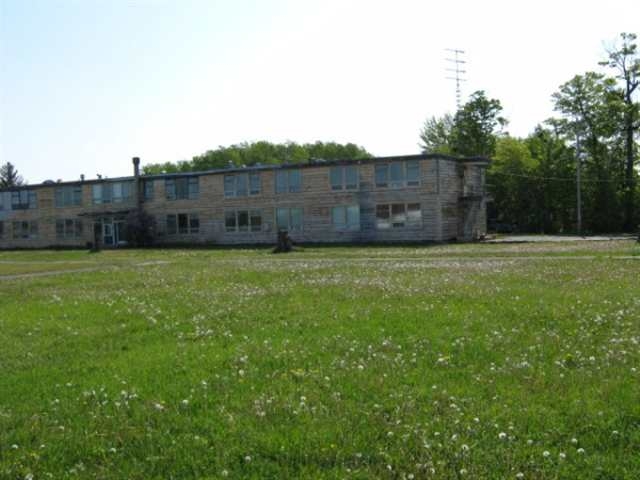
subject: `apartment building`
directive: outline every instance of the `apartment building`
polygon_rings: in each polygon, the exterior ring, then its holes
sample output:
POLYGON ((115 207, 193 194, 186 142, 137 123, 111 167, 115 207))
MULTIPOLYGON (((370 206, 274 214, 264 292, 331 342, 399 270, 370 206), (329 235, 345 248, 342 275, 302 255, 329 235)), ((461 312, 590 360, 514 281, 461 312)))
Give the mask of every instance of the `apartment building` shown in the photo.
POLYGON ((130 177, 83 180, 72 182, 47 182, 0 191, 0 248, 84 247, 96 240, 103 248, 127 245, 126 218, 133 212, 143 210, 155 219, 153 236, 156 244, 275 244, 278 230, 287 230, 294 242, 309 243, 414 242, 471 241, 486 234, 485 170, 489 162, 486 158, 458 158, 436 154, 372 158, 355 161, 313 161, 303 164, 268 165, 175 174, 143 175, 139 174, 139 159, 134 157, 134 175, 130 177))

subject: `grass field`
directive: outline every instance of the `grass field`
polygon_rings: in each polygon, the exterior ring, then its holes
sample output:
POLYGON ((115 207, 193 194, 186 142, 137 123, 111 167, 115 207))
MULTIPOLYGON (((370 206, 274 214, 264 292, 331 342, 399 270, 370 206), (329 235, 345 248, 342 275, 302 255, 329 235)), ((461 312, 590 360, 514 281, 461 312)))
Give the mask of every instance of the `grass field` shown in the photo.
POLYGON ((306 478, 514 478, 636 479, 640 477, 640 248, 631 241, 505 245, 454 245, 430 247, 312 248, 286 255, 271 255, 268 250, 165 250, 85 252, 0 252, 0 479, 306 478))

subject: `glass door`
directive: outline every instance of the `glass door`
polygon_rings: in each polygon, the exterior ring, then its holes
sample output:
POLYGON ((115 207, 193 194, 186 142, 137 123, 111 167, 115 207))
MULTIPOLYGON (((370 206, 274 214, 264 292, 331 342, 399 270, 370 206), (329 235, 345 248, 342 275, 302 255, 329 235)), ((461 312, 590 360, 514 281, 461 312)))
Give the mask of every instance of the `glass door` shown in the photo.
POLYGON ((111 246, 115 245, 116 240, 114 234, 114 226, 113 222, 111 218, 103 218, 102 222, 103 228, 103 242, 105 246, 111 246))

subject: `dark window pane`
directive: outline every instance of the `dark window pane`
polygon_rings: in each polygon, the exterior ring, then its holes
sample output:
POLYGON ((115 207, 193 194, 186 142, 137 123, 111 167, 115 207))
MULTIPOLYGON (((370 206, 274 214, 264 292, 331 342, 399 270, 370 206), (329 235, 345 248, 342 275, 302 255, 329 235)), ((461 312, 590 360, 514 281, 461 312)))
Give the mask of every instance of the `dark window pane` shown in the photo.
POLYGON ((330 168, 330 182, 332 190, 341 190, 343 187, 343 168, 339 166, 335 166, 330 168))
POLYGON ((302 182, 300 170, 290 170, 289 173, 289 192, 301 192, 301 182, 302 182))
POLYGON ((177 233, 177 220, 176 215, 167 215, 167 234, 172 235, 173 235, 177 233))
POLYGON ((235 211, 229 211, 225 213, 225 228, 227 232, 235 232, 236 230, 236 215, 235 211))
POLYGON ((56 237, 59 238, 63 238, 64 236, 64 220, 56 220, 56 237))
POLYGON ((239 211, 237 212, 238 224, 238 230, 242 232, 244 232, 248 231, 249 225, 249 216, 248 211, 239 211))
POLYGON ((224 178, 224 196, 229 197, 231 197, 235 196, 235 176, 233 175, 225 175, 224 178))
POLYGON ((259 210, 255 210, 250 212, 250 219, 251 231, 254 232, 261 231, 262 227, 262 222, 261 213, 259 210))
POLYGON ((376 187, 388 187, 388 165, 383 164, 381 165, 375 165, 375 171, 376 187))
POLYGON ((276 174, 276 193, 284 193, 288 191, 288 176, 286 171, 277 171, 276 174))
POLYGON ((406 161, 406 175, 407 185, 415 186, 419 184, 419 161, 406 161))
POLYGON ((394 228, 404 227, 406 221, 405 206, 404 204, 393 204, 391 207, 391 223, 394 228))
POLYGON ((261 190, 261 186, 260 177, 259 173, 254 173, 250 175, 250 192, 248 192, 252 195, 259 194, 261 190))
POLYGON ((184 234, 188 233, 188 218, 187 214, 178 214, 178 231, 180 234, 184 234))
POLYGON ((401 187, 403 183, 404 178, 403 177, 403 164, 400 162, 395 162, 390 164, 390 183, 392 187, 401 187))
POLYGON ((240 174, 236 176, 236 195, 239 196, 246 196, 247 194, 247 189, 248 175, 246 174, 240 174))
POLYGON ((288 230, 289 226, 289 209, 285 208, 276 208, 276 223, 278 230, 288 230))
POLYGON ((341 229, 345 227, 346 221, 346 212, 344 207, 340 206, 335 206, 337 207, 332 207, 332 223, 334 228, 341 229))
POLYGON ((389 221, 390 217, 389 206, 389 205, 385 204, 381 205, 376 205, 376 225, 378 229, 387 229, 391 226, 389 221))
POLYGON ((195 233, 199 233, 199 218, 197 214, 191 214, 189 217, 189 229, 190 233, 194 234, 195 233))
POLYGON ((165 182, 165 188, 166 198, 170 200, 175 200, 176 198, 176 193, 175 180, 173 179, 166 179, 165 182))
POLYGON ((302 208, 290 208, 290 230, 301 230, 303 225, 302 216, 302 208))
POLYGON ((358 167, 354 165, 350 165, 345 167, 345 184, 347 189, 354 189, 358 188, 358 167))
POLYGON ((188 198, 191 199, 197 199, 199 195, 199 178, 197 177, 190 177, 188 180, 188 198))

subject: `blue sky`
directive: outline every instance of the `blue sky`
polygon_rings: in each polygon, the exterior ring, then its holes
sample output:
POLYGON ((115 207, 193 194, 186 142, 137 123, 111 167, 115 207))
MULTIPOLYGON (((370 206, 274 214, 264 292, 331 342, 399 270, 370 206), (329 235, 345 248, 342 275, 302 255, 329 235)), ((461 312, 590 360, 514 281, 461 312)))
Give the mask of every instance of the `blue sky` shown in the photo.
POLYGON ((455 110, 454 84, 445 79, 445 47, 466 49, 468 82, 462 86, 465 96, 480 88, 502 101, 512 134, 525 135, 552 113, 550 94, 575 74, 596 68, 605 48, 622 30, 639 32, 640 2, 611 0, 605 4, 549 1, 525 2, 455 2, 348 0, 199 1, 195 0, 52 0, 48 1, 0 0, 0 162, 12 161, 27 180, 33 183, 49 179, 75 180, 83 172, 90 179, 98 173, 109 176, 127 175, 131 172, 130 157, 141 156, 143 163, 184 159, 221 145, 254 140, 356 142, 378 155, 418 153, 418 133, 425 118, 455 110))

